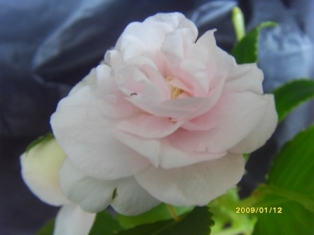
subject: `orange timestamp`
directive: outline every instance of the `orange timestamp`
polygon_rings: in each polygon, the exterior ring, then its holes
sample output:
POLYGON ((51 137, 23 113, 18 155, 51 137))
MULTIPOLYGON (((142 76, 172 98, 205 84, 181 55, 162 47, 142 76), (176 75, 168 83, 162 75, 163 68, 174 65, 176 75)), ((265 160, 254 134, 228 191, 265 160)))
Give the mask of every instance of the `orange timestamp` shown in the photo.
POLYGON ((237 214, 249 214, 249 213, 253 214, 272 213, 281 214, 282 212, 282 207, 236 207, 235 209, 237 214))

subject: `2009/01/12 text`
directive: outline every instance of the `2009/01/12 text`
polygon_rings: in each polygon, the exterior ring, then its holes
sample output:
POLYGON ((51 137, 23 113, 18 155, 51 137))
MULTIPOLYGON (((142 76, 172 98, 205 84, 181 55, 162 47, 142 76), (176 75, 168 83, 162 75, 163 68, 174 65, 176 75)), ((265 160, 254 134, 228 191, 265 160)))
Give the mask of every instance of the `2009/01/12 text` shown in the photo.
POLYGON ((266 213, 275 213, 279 214, 283 213, 282 208, 283 207, 236 207, 236 213, 241 214, 247 213, 245 214, 254 213, 261 213, 259 214, 266 213))

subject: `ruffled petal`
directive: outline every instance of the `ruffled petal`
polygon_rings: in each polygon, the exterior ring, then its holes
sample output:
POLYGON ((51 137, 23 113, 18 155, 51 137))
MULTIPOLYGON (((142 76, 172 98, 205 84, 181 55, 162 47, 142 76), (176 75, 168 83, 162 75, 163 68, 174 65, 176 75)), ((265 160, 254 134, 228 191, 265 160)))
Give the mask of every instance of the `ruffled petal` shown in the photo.
POLYGON ((58 173, 66 156, 61 148, 54 138, 48 140, 44 140, 40 143, 35 146, 21 156, 22 177, 24 181, 33 193, 43 201, 50 205, 59 206, 69 202, 64 195, 59 185, 58 173))
POLYGON ((202 117, 203 121, 208 120, 208 122, 216 122, 215 127, 208 131, 188 131, 180 129, 173 133, 169 138, 172 144, 176 147, 185 151, 194 151, 201 146, 206 146, 208 152, 218 153, 229 149, 236 145, 250 133, 256 127, 263 117, 268 105, 269 100, 266 96, 262 96, 249 92, 239 93, 222 94, 220 99, 216 105, 207 113, 202 117))
POLYGON ((164 170, 166 169, 152 167, 137 175, 135 177, 139 184, 151 194, 152 196, 165 203, 177 206, 186 206, 197 205, 201 206, 205 205, 210 201, 221 195, 238 183, 244 173, 244 167, 245 163, 242 155, 229 153, 225 156, 216 160, 204 162, 190 166, 164 170))
POLYGON ((129 216, 133 215, 137 215, 146 212, 161 203, 149 194, 146 190, 141 187, 133 177, 129 177, 124 180, 118 185, 116 190, 116 194, 111 204, 111 205, 118 213, 129 216))
POLYGON ((263 95, 263 88, 262 84, 263 78, 263 72, 258 68, 256 64, 243 64, 235 67, 232 72, 228 75, 225 83, 224 90, 228 90, 232 92, 241 92, 250 91, 255 93, 259 95, 263 95))
POLYGON ((173 122, 168 118, 158 117, 150 115, 144 114, 131 118, 129 118, 117 124, 116 128, 123 131, 136 135, 137 135, 143 138, 153 139, 157 138, 162 138, 167 136, 171 134, 176 130, 182 125, 183 121, 173 122))
POLYGON ((74 164, 88 175, 95 178, 111 180, 133 175, 147 168, 151 164, 147 160, 131 149, 112 137, 112 130, 117 122, 105 116, 109 111, 102 100, 96 98, 94 90, 90 87, 84 87, 60 101, 56 112, 52 115, 51 122, 52 127, 57 140, 63 148, 69 158, 74 164))
POLYGON ((79 204, 81 208, 85 211, 91 212, 95 213, 103 210, 110 204, 113 196, 113 193, 119 180, 115 180, 109 181, 97 179, 90 177, 85 174, 71 163, 68 158, 66 159, 61 169, 59 174, 60 178, 60 185, 66 197, 73 202, 79 204))
POLYGON ((160 50, 161 47, 166 35, 170 32, 172 32, 178 29, 185 29, 190 30, 190 32, 196 39, 197 35, 197 29, 195 25, 191 21, 187 19, 180 13, 176 13, 168 14, 164 13, 160 13, 153 16, 149 17, 142 23, 135 22, 128 25, 120 37, 115 47, 116 49, 121 51, 125 60, 147 53, 151 53, 152 54, 160 50))
POLYGON ((278 117, 275 106, 274 99, 273 95, 264 95, 266 100, 268 100, 268 104, 263 116, 261 120, 252 131, 250 134, 245 137, 242 141, 232 148, 230 150, 231 152, 238 153, 248 153, 252 152, 265 144, 266 141, 270 138, 274 131, 277 125, 278 121, 278 117))
POLYGON ((96 215, 97 214, 93 214, 82 211, 78 205, 71 203, 66 205, 65 205, 60 209, 56 218, 55 224, 54 231, 53 235, 88 235, 94 222, 96 215))

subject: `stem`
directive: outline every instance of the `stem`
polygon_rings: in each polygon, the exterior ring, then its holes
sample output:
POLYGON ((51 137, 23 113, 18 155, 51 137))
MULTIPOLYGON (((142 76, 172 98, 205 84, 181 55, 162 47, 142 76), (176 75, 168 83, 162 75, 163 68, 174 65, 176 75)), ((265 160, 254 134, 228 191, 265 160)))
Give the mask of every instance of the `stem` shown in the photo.
POLYGON ((172 217, 175 221, 180 221, 182 218, 178 216, 176 212, 172 206, 168 204, 166 204, 167 206, 167 208, 172 217))
POLYGON ((232 10, 232 20, 236 36, 238 43, 245 35, 245 28, 244 17, 242 12, 240 8, 238 7, 234 7, 232 10))

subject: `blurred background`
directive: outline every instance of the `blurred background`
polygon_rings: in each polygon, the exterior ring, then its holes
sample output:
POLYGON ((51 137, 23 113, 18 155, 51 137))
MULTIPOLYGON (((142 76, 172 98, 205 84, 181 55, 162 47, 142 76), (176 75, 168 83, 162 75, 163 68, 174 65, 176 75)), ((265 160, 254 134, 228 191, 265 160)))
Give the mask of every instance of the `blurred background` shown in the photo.
MULTIPOLYGON (((314 1, 310 0, 228 0, 160 0, 156 1, 138 0, 0 0, 0 235, 31 235, 48 220, 54 217, 58 209, 42 203, 30 192, 21 179, 19 157, 30 142, 39 136, 51 131, 49 123, 50 116, 54 111, 59 100, 67 95, 72 86, 82 79, 87 73, 101 61, 106 50, 114 46, 117 39, 128 23, 132 21, 140 21, 158 12, 169 12, 178 11, 183 13, 197 25, 201 34, 210 29, 216 28, 217 45, 229 52, 236 41, 231 21, 231 9, 237 5, 244 11, 247 31, 264 21, 274 21, 279 23, 279 27, 263 29, 259 42, 259 66, 265 74, 264 88, 267 93, 283 83, 296 78, 314 78, 314 1)), ((263 148, 255 152, 247 164, 247 173, 240 182, 241 196, 247 196, 257 184, 263 182, 272 156, 283 143, 294 136, 298 131, 314 122, 314 102, 301 106, 286 119, 277 129, 274 135, 263 148)))

